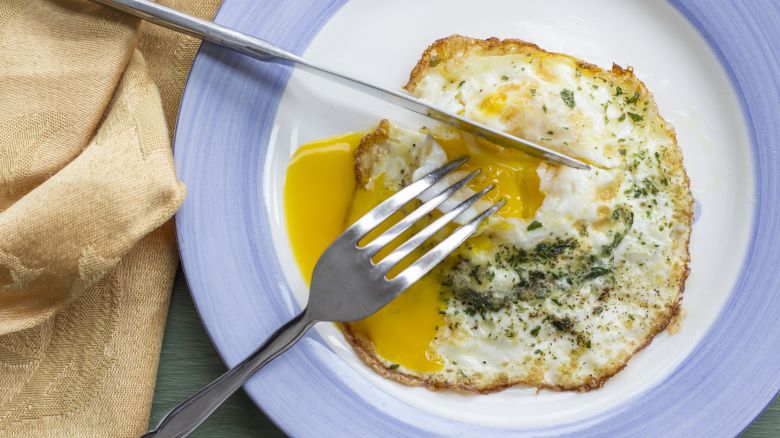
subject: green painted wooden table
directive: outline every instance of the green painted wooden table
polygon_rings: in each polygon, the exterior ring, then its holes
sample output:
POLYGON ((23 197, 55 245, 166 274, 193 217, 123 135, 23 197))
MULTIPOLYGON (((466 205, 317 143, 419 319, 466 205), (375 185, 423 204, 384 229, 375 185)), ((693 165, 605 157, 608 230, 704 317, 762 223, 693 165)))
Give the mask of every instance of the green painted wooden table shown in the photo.
MULTIPOLYGON (((212 345, 198 317, 183 277, 179 273, 175 284, 162 349, 157 381, 150 422, 155 425, 162 415, 187 396, 193 393, 225 371, 225 367, 212 345)), ((251 401, 242 391, 235 395, 207 421, 200 428, 192 437, 280 437, 284 435, 251 401)), ((748 428, 743 437, 780 437, 780 399, 778 399, 748 428)))

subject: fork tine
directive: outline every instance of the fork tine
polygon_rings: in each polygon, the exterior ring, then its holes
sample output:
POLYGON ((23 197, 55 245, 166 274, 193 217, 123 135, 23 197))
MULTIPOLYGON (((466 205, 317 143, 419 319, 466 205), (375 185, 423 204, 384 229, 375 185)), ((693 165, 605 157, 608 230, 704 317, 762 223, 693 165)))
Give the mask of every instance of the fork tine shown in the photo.
POLYGON ((446 238, 400 273, 390 281, 391 286, 390 290, 392 294, 396 295, 401 293, 411 285, 420 279, 448 256, 478 229, 479 224, 483 220, 497 211, 506 203, 506 199, 503 198, 489 208, 485 210, 467 224, 460 227, 452 234, 446 238))
POLYGON ((375 265, 378 271, 385 275, 399 262, 446 225, 480 199, 484 195, 496 186, 490 185, 471 196, 449 212, 441 216, 402 244, 375 265))
POLYGON ((475 177, 481 173, 481 169, 477 169, 443 190, 434 197, 420 206, 407 216, 369 243, 361 248, 371 256, 375 255, 380 250, 399 236, 420 219, 436 208, 464 186, 475 177))
POLYGON ((369 232, 402 207, 441 179, 446 175, 464 163, 468 160, 468 156, 466 156, 450 162, 421 178, 398 192, 381 203, 363 216, 345 231, 344 235, 356 241, 361 239, 369 232))

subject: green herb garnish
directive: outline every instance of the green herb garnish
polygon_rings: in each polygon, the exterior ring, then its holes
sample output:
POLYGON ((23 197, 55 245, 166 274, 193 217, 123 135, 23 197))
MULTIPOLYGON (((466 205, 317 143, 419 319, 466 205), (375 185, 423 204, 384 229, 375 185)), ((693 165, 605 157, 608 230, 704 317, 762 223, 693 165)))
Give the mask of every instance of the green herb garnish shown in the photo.
POLYGON ((592 267, 590 271, 583 276, 584 279, 588 280, 597 278, 607 274, 612 271, 611 270, 607 268, 596 266, 598 267, 592 267))
POLYGON ((631 117, 632 120, 636 122, 641 121, 643 120, 643 116, 630 112, 626 113, 631 117))
POLYGON ((564 332, 569 332, 573 329, 574 325, 574 321, 567 317, 557 319, 559 318, 552 318, 551 324, 558 330, 564 332))
POLYGON ((573 109, 576 105, 573 91, 567 89, 563 89, 560 93, 560 95, 565 104, 571 109, 573 109))

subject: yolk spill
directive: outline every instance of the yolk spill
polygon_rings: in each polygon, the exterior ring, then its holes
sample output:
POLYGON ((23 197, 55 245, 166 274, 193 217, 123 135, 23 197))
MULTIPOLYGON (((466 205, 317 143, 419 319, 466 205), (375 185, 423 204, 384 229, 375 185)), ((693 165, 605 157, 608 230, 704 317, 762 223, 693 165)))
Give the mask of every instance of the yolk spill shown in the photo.
MULTIPOLYGON (((353 163, 353 153, 363 134, 351 133, 346 135, 306 144, 295 153, 288 168, 284 189, 287 224, 294 254, 306 280, 310 281, 312 272, 318 258, 330 243, 351 223, 393 193, 380 190, 372 191, 356 186, 353 163)), ((444 359, 430 347, 439 327, 445 323, 442 312, 441 286, 435 271, 416 283, 383 309, 363 320, 348 324, 354 333, 367 337, 373 344, 378 355, 389 361, 418 372, 437 371, 443 367, 444 359)), ((473 139, 455 135, 436 138, 451 159, 466 155, 472 156, 463 169, 469 171, 480 167, 484 172, 470 183, 472 188, 479 189, 491 183, 497 186, 486 198, 494 202, 504 195, 508 201, 501 215, 525 218, 531 218, 543 200, 536 171, 539 161, 518 151, 500 148, 489 143, 477 143, 473 139)), ((488 239, 477 237, 470 242, 475 250, 490 244, 488 239)), ((392 219, 383 225, 385 229, 392 223, 392 219)), ((397 271, 410 261, 406 259, 401 265, 397 271)), ((382 187, 381 181, 377 181, 376 187, 382 187)), ((389 252, 383 251, 378 258, 389 252)))
POLYGON ((353 152, 362 137, 362 133, 351 133, 345 135, 314 142, 301 146, 293 156, 288 166, 284 190, 286 221, 294 255, 307 282, 310 282, 315 264, 328 245, 336 239, 345 229, 345 222, 352 200, 356 184, 353 167, 353 152))
POLYGON ((490 184, 495 184, 496 188, 487 194, 484 198, 494 203, 504 196, 507 200, 507 205, 499 213, 505 217, 512 217, 526 219, 532 218, 544 199, 544 195, 539 190, 540 180, 536 172, 540 160, 517 150, 497 146, 492 143, 457 133, 452 134, 448 133, 445 137, 434 134, 434 138, 445 150, 450 160, 467 155, 471 157, 460 169, 466 171, 481 169, 482 173, 471 181, 468 185, 475 190, 479 190, 490 184))
MULTIPOLYGON (((367 318, 350 324, 355 333, 369 338, 380 356, 387 360, 419 372, 436 371, 443 367, 443 359, 430 346, 440 326, 444 324, 442 303, 439 297, 440 286, 436 274, 429 274, 417 282, 386 306, 367 318)), ((370 191, 358 186, 348 217, 349 225, 393 193, 381 190, 370 191)), ((409 238, 415 230, 410 230, 378 254, 374 259, 381 259, 401 242, 409 238)), ((402 215, 391 218, 368 236, 368 240, 379 234, 399 219, 402 215)), ((390 276, 395 275, 411 263, 419 253, 402 261, 391 271, 390 276)), ((375 185, 382 187, 381 175, 375 185)))

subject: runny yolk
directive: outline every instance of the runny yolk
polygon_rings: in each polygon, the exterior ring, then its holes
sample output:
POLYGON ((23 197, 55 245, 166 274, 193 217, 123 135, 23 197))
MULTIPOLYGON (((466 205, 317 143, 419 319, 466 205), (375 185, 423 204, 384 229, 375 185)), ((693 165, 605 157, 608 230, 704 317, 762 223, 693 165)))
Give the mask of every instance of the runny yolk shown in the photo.
POLYGON ((459 169, 465 171, 482 170, 481 174, 472 180, 468 185, 475 190, 479 190, 491 184, 495 184, 495 188, 484 197, 494 203, 504 196, 508 203, 501 209, 500 214, 505 217, 512 217, 524 219, 531 219, 545 198, 539 189, 540 181, 537 171, 540 160, 515 149, 503 148, 482 140, 456 133, 449 133, 445 136, 433 135, 437 142, 442 146, 450 160, 469 155, 469 160, 459 169))
POLYGON ((285 212, 288 231, 294 255, 307 282, 310 282, 315 264, 327 247, 332 242, 343 232, 356 184, 354 169, 353 152, 362 137, 363 133, 350 133, 345 135, 314 142, 301 146, 292 157, 287 170, 284 191, 285 212))
MULTIPOLYGON (((364 336, 371 340, 378 354, 384 359, 418 372, 437 371, 443 367, 443 359, 430 346, 440 326, 444 324, 442 303, 439 297, 440 286, 435 275, 429 274, 411 286, 389 304, 367 318, 350 324, 351 329, 358 335, 364 336)), ((346 223, 351 224, 393 193, 381 190, 371 191, 358 186, 346 223)), ((374 258, 381 259, 401 241, 409 238, 415 230, 409 230, 374 258)), ((393 276, 411 263, 418 253, 402 261, 388 275, 393 276)), ((374 233, 368 235, 368 241, 383 231, 400 217, 391 218, 374 233)), ((375 186, 382 187, 381 175, 375 186)))
MULTIPOLYGON (((317 260, 331 242, 351 223, 392 194, 380 189, 372 191, 356 186, 353 161, 353 153, 362 136, 359 132, 318 141, 301 146, 292 158, 287 171, 284 192, 287 225, 294 254, 304 276, 309 282, 317 260)), ((356 334, 368 338, 373 344, 378 355, 388 361, 418 372, 436 371, 442 368, 445 360, 430 347, 439 329, 445 322, 442 313, 444 303, 440 297, 441 287, 437 275, 429 274, 376 313, 360 321, 349 323, 350 329, 356 334)), ((462 168, 467 171, 481 167, 482 173, 469 184, 474 189, 480 189, 493 182, 497 187, 485 198, 495 202, 502 196, 507 198, 507 204, 501 211, 502 216, 530 219, 543 200, 536 171, 539 161, 517 151, 500 148, 488 143, 478 143, 471 139, 455 135, 435 138, 451 159, 466 155, 472 157, 462 168)), ((486 239, 477 237, 472 240, 474 250, 491 243, 486 239)), ((375 187, 382 187, 381 181, 376 181, 375 187)))

